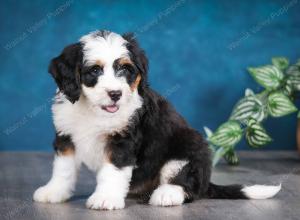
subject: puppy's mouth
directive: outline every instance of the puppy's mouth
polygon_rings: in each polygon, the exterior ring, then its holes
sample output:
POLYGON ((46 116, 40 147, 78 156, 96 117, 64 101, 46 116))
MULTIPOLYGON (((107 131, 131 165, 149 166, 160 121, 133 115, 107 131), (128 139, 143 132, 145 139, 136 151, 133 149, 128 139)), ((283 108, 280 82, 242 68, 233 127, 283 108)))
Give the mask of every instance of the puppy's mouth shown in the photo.
POLYGON ((119 110, 119 106, 115 104, 111 104, 113 105, 107 105, 101 106, 102 109, 110 113, 114 113, 118 111, 119 110))

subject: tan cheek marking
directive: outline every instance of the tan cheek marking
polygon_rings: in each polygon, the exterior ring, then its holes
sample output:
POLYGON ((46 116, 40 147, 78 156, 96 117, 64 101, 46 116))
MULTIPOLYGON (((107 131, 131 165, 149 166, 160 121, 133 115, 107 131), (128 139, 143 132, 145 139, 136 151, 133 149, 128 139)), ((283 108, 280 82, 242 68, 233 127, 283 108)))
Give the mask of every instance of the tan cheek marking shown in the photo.
POLYGON ((111 163, 111 161, 112 153, 110 149, 106 147, 104 151, 104 155, 103 160, 105 163, 111 163))
POLYGON ((132 83, 131 88, 132 93, 138 86, 141 80, 141 76, 139 73, 134 83, 132 83))
MULTIPOLYGON (((131 91, 133 92, 138 86, 141 80, 141 76, 139 73, 134 83, 132 83, 130 87, 131 87, 131 91)), ((118 61, 119 65, 123 65, 128 64, 133 65, 132 61, 130 59, 126 58, 120 58, 118 61)))
POLYGON ((69 146, 71 147, 67 147, 65 150, 57 152, 60 153, 58 154, 65 156, 74 155, 74 153, 75 151, 73 146, 69 146))

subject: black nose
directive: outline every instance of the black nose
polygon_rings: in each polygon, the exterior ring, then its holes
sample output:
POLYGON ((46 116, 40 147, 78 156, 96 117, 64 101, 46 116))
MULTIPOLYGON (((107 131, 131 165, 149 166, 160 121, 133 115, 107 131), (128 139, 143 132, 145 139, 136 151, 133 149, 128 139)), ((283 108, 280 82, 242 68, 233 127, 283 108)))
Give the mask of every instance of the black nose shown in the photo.
POLYGON ((122 92, 119 90, 112 90, 107 92, 111 99, 116 102, 119 100, 122 95, 122 92))

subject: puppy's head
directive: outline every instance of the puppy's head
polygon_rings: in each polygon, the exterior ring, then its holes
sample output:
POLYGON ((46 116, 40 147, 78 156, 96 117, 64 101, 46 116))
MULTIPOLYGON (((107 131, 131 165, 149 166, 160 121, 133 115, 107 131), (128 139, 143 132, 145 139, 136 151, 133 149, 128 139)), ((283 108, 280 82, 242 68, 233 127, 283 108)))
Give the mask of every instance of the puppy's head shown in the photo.
POLYGON ((97 106, 103 111, 111 113, 117 112, 121 106, 129 102, 137 93, 141 94, 144 88, 147 84, 147 74, 148 62, 143 50, 140 49, 132 34, 126 34, 122 36, 112 32, 104 31, 96 31, 82 37, 79 42, 66 47, 60 55, 52 60, 49 67, 49 71, 54 78, 61 92, 63 92, 70 102, 75 103, 81 96, 87 100, 93 106, 97 106))

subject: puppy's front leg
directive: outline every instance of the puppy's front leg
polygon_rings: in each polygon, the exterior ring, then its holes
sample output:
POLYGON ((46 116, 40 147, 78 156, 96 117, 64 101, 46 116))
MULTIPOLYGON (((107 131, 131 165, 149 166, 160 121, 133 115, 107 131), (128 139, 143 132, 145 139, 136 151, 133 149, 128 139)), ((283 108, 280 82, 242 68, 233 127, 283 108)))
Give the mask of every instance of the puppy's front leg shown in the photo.
POLYGON ((43 202, 56 203, 63 202, 71 197, 75 186, 77 169, 76 166, 74 154, 70 154, 68 155, 56 155, 54 160, 52 177, 46 185, 39 188, 35 191, 33 197, 34 201, 43 202))
POLYGON ((128 192, 129 188, 129 183, 131 179, 133 166, 126 166, 119 168, 112 164, 113 163, 106 162, 100 170, 97 175, 97 186, 95 191, 88 199, 86 204, 88 208, 95 209, 106 210, 121 209, 125 207, 125 198, 128 192))
POLYGON ((46 185, 39 188, 35 191, 33 197, 34 201, 43 202, 56 203, 63 202, 71 197, 74 189, 77 175, 77 171, 79 168, 80 164, 77 164, 75 158, 75 148, 70 136, 60 135, 57 134, 54 143, 54 148, 56 152, 53 164, 53 168, 52 177, 46 185))

